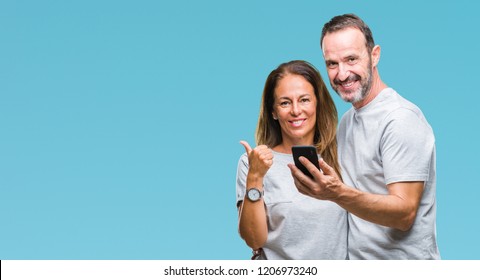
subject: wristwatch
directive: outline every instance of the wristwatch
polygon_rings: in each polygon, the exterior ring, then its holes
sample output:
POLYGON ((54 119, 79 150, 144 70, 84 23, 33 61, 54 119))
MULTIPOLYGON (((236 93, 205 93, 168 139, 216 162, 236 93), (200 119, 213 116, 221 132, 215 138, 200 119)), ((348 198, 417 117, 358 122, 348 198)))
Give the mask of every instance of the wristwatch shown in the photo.
POLYGON ((263 195, 263 191, 261 191, 257 188, 252 188, 247 191, 247 197, 251 202, 255 202, 260 200, 263 195))

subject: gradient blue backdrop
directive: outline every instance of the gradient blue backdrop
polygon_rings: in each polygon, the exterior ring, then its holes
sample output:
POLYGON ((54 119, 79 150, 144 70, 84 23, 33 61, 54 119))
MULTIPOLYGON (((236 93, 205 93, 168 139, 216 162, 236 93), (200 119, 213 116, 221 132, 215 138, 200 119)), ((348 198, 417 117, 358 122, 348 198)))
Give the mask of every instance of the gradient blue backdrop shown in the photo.
MULTIPOLYGON (((472 1, 211 1, 59 1, 0 0, 0 259, 248 259, 251 253, 238 235, 235 202, 235 177, 238 158, 244 151, 238 140, 245 139, 252 144, 264 80, 270 71, 282 62, 297 59, 309 60, 327 77, 319 45, 320 32, 324 23, 336 14, 356 12, 369 24, 382 51, 379 68, 384 81, 420 107, 434 128, 437 142, 437 171, 438 241, 443 259, 480 259, 479 182, 478 114, 479 93, 477 85, 479 67, 478 12, 480 5, 472 1)), ((341 115, 350 107, 332 92, 341 115)))

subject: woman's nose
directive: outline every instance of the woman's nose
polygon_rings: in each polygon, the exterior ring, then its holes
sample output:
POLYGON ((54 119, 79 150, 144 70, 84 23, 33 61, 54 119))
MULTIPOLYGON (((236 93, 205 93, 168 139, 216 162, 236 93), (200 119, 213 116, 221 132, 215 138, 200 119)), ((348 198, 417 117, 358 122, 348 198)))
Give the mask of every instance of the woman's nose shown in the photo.
POLYGON ((292 106, 291 107, 291 114, 297 116, 295 115, 299 115, 301 113, 301 109, 298 103, 297 102, 293 102, 292 106))

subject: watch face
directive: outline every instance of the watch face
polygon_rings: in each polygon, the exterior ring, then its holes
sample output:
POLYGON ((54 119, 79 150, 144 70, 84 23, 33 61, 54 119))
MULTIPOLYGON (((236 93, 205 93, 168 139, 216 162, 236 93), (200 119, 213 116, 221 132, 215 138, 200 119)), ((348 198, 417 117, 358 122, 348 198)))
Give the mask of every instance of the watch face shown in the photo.
POLYGON ((248 191, 247 195, 249 199, 249 200, 254 201, 258 201, 261 197, 261 193, 258 189, 254 188, 253 188, 248 191))

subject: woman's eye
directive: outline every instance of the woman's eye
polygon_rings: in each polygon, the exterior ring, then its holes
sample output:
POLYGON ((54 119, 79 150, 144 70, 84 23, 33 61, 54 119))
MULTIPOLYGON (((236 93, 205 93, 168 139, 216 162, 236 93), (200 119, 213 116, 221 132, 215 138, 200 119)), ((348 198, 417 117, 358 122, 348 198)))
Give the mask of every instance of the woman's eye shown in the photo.
POLYGON ((307 98, 304 98, 300 100, 300 102, 305 103, 309 102, 311 100, 307 98))
POLYGON ((280 106, 283 107, 288 107, 290 103, 291 102, 285 101, 284 101, 280 103, 280 106))

